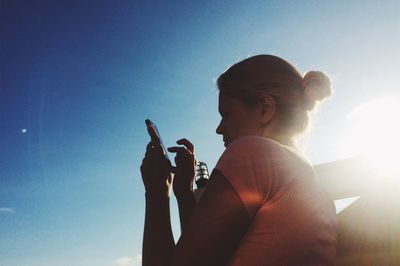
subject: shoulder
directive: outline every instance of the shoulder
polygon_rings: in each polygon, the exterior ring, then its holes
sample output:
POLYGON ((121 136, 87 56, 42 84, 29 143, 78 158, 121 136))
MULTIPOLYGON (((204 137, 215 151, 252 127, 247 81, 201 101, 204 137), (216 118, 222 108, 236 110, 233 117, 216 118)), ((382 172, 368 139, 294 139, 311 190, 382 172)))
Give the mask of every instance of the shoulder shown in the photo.
POLYGON ((246 137, 241 137, 233 141, 226 149, 221 156, 219 161, 220 163, 230 161, 244 161, 248 160, 255 161, 259 161, 260 159, 273 161, 287 159, 290 153, 291 153, 286 146, 284 146, 275 141, 268 138, 255 136, 244 136, 246 137))
POLYGON ((263 137, 251 136, 249 137, 242 137, 237 139, 230 144, 221 156, 217 163, 216 168, 222 172, 229 180, 233 180, 234 178, 243 180, 243 177, 251 177, 251 179, 245 178, 246 181, 239 182, 247 182, 261 180, 265 183, 272 182, 276 182, 281 185, 287 184, 297 179, 302 179, 307 176, 307 179, 314 179, 314 172, 311 165, 303 158, 289 148, 273 140, 263 137))
POLYGON ((261 147, 280 148, 283 146, 282 145, 275 141, 269 138, 258 136, 244 136, 236 139, 232 142, 230 144, 226 149, 230 149, 238 147, 261 147))

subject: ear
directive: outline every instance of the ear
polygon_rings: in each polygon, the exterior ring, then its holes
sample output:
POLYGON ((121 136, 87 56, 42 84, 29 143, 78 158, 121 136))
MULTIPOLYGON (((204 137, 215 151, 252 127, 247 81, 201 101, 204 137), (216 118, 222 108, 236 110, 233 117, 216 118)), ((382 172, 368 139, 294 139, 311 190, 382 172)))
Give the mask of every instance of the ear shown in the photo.
POLYGON ((268 95, 269 96, 262 96, 260 99, 259 105, 260 109, 260 116, 259 114, 260 123, 262 126, 266 126, 267 125, 271 122, 275 115, 276 111, 276 103, 273 97, 268 95))

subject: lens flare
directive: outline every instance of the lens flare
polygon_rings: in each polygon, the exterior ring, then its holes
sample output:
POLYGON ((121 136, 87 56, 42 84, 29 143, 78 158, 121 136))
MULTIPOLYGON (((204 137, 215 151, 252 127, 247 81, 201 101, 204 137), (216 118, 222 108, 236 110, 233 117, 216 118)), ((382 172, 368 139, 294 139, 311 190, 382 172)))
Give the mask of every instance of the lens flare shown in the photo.
POLYGON ((364 158, 385 177, 400 177, 400 158, 399 154, 400 150, 400 101, 395 98, 384 98, 369 102, 359 106, 349 113, 347 119, 351 122, 349 148, 353 150, 357 154, 364 158))

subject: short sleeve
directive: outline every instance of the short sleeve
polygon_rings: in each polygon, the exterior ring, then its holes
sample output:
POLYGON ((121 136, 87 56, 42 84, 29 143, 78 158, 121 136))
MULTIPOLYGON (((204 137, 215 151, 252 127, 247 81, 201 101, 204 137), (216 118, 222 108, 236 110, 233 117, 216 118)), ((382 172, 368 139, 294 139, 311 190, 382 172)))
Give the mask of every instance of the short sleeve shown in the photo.
POLYGON ((223 174, 237 192, 247 211, 250 218, 252 218, 258 209, 263 204, 274 196, 280 187, 280 183, 286 181, 279 178, 281 167, 287 159, 287 153, 281 145, 269 139, 262 137, 241 137, 232 142, 221 156, 215 168, 223 174))

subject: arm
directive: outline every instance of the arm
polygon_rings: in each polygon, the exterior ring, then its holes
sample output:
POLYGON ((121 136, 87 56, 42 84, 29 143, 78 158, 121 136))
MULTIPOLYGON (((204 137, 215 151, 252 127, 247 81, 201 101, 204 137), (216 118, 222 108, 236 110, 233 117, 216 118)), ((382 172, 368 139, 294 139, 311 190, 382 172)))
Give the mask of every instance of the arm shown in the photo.
POLYGON ((143 180, 146 188, 146 212, 143 245, 143 265, 225 265, 231 257, 240 240, 247 229, 250 221, 247 212, 235 190, 222 174, 217 171, 213 172, 207 188, 200 201, 188 219, 182 234, 176 246, 173 239, 170 221, 169 204, 169 195, 170 183, 167 170, 159 170, 164 168, 158 155, 154 155, 154 151, 148 148, 141 168, 143 180))
POLYGON ((169 203, 172 178, 170 172, 170 166, 163 154, 161 146, 154 145, 150 142, 146 150, 146 154, 141 166, 142 179, 146 190, 146 205, 145 222, 143 240, 143 265, 165 265, 165 262, 169 260, 175 245, 171 229, 170 214, 170 208, 169 203))
MULTIPOLYGON (((178 205, 180 221, 181 229, 182 233, 191 216, 196 205, 196 201, 194 196, 193 191, 190 190, 180 194, 175 193, 178 205)), ((177 178, 186 178, 184 177, 174 177, 177 178)))
POLYGON ((171 228, 169 198, 161 198, 155 199, 150 196, 146 195, 146 203, 145 222, 143 240, 143 265, 165 265, 164 263, 169 260, 175 245, 171 228))
POLYGON ((193 184, 195 176, 195 168, 196 162, 194 152, 195 149, 193 144, 189 140, 185 139, 180 139, 176 143, 184 146, 177 146, 168 148, 168 151, 176 153, 175 161, 176 167, 173 185, 173 190, 177 200, 178 205, 181 229, 181 233, 183 231, 196 205, 196 201, 193 192, 193 184))
POLYGON ((207 188, 200 201, 197 205, 175 248, 169 265, 223 265, 228 262, 241 239, 247 230, 250 220, 247 212, 239 196, 226 178, 218 171, 214 171, 207 188))

